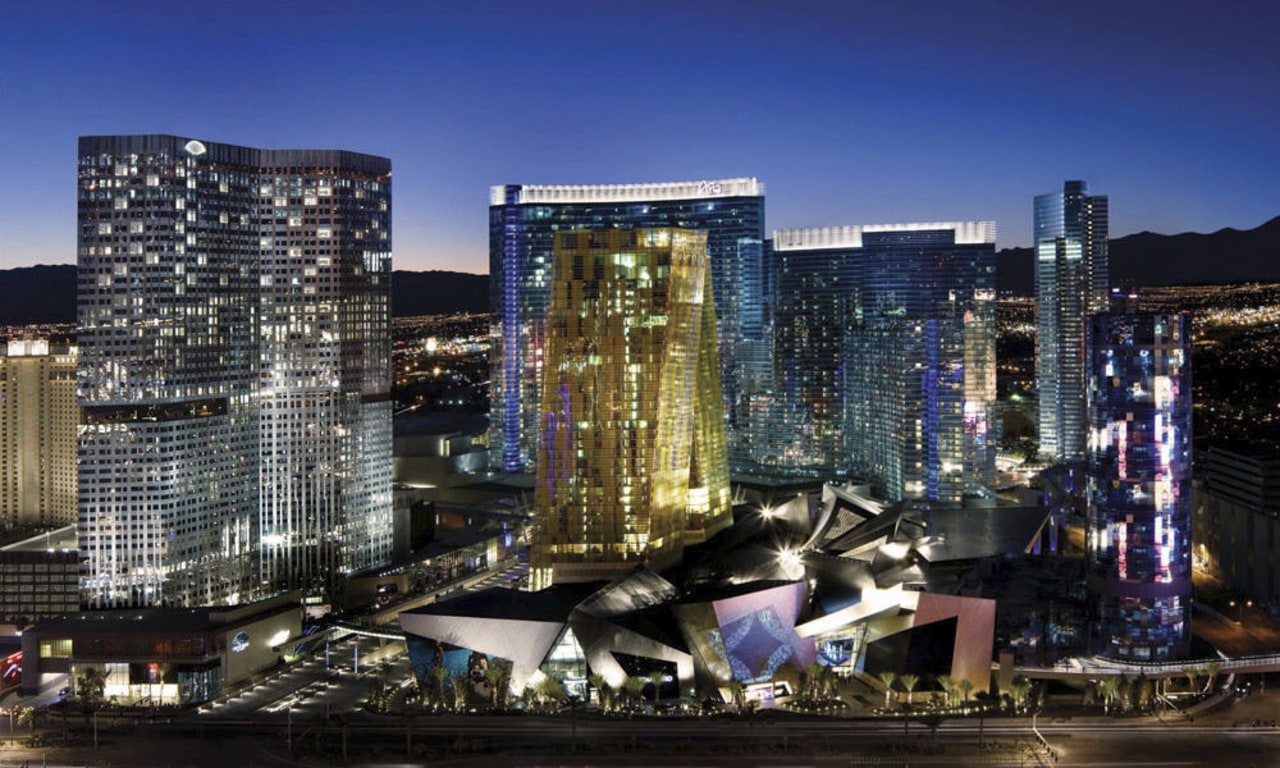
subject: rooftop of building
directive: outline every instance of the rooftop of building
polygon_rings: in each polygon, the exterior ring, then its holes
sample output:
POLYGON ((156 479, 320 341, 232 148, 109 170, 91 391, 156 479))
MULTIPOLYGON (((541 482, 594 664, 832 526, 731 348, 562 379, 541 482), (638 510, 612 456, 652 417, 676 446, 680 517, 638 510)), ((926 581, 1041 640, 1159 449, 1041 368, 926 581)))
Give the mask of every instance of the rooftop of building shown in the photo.
POLYGON ((849 249, 863 248, 863 234, 882 233, 913 233, 931 231, 953 231, 955 244, 995 244, 997 224, 993 221, 964 221, 956 222, 901 223, 818 227, 775 230, 773 235, 774 251, 804 250, 849 249))
POLYGON ((282 593, 255 602, 230 606, 187 608, 147 608, 93 611, 85 611, 39 622, 27 632, 44 636, 56 635, 60 636, 93 635, 114 632, 176 634, 224 631, 229 628, 258 620, 268 615, 299 609, 300 593, 295 591, 282 593))
POLYGON ((508 191, 516 192, 516 204, 544 203, 561 204, 601 202, 653 202, 671 200, 735 197, 752 197, 764 195, 764 184, 753 177, 690 181, 643 183, 586 185, 500 185, 491 187, 491 206, 506 205, 508 191))

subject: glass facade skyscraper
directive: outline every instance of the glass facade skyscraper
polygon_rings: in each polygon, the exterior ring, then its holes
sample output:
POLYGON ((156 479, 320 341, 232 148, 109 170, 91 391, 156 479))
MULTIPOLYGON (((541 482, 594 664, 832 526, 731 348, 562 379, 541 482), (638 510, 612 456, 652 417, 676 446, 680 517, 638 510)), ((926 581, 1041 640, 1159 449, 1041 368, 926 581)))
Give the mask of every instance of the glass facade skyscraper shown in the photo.
POLYGON ((546 374, 541 400, 535 503, 536 526, 531 548, 531 585, 535 590, 555 583, 613 578, 643 562, 660 569, 677 561, 685 544, 699 543, 732 521, 719 369, 716 363, 716 317, 706 232, 661 228, 560 231, 555 235, 550 304, 546 330, 546 374))
POLYGON ((1089 587, 1099 597, 1098 652, 1108 657, 1140 661, 1172 660, 1188 654, 1190 638, 1191 562, 1192 399, 1190 314, 1100 314, 1091 318, 1089 370, 1088 509, 1086 549, 1089 587))
POLYGON ((80 455, 79 539, 87 563, 83 583, 86 602, 96 607, 236 603, 282 587, 329 588, 340 575, 384 563, 391 555, 391 417, 389 393, 390 163, 384 158, 341 151, 261 150, 163 135, 82 137, 79 144, 78 260, 80 455))
POLYGON ((673 227, 706 231, 713 293, 716 304, 719 365, 731 457, 735 464, 748 463, 748 421, 743 402, 767 359, 763 256, 764 185, 751 177, 708 181, 643 184, 553 186, 512 185, 492 187, 490 206, 490 287, 494 319, 491 360, 491 466, 502 471, 533 471, 536 458, 537 419, 546 360, 546 316, 549 306, 554 237, 557 231, 612 228, 673 227))
POLYGON ((1036 263, 1036 278, 1038 343, 1039 429, 1041 455, 1055 461, 1076 462, 1085 460, 1085 340, 1088 315, 1106 311, 1109 299, 1108 251, 1108 197, 1089 195, 1085 181, 1066 181, 1062 192, 1036 196, 1034 206, 1034 247, 1036 263))
POLYGON ((858 475, 869 478, 887 498, 957 501, 975 484, 989 484, 994 474, 995 347, 994 343, 995 227, 992 221, 834 227, 775 232, 776 276, 774 323, 776 378, 782 407, 775 421, 781 440, 771 458, 780 473, 858 475))

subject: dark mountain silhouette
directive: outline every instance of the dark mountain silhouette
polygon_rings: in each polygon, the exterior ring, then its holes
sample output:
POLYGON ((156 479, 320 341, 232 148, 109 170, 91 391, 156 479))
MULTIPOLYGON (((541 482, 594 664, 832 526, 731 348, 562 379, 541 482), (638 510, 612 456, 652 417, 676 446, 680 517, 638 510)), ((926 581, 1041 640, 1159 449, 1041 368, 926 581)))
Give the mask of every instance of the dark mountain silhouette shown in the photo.
POLYGON ((34 266, 0 271, 0 325, 46 323, 73 323, 76 319, 76 265, 38 265, 34 266))
MULTIPOLYGON (((1110 241, 1111 284, 1160 285, 1280 280, 1280 215, 1251 230, 1222 229, 1210 234, 1186 233, 1171 235, 1143 232, 1110 241)), ((75 322, 76 269, 74 265, 45 265, 0 271, 0 324, 75 322)), ((489 311, 488 276, 448 271, 398 271, 393 274, 393 313, 396 317, 489 311)), ((1033 293, 1033 255, 1030 248, 1014 248, 998 251, 998 289, 1026 295, 1033 293)))
MULTIPOLYGON (((1280 215, 1251 230, 1222 229, 1210 234, 1186 233, 1171 235, 1143 232, 1110 240, 1110 277, 1113 285, 1133 284, 1139 286, 1280 280, 1280 215)), ((1033 293, 1033 256, 1031 248, 1010 248, 997 253, 999 289, 1027 295, 1033 293)))
MULTIPOLYGON (((76 267, 72 265, 40 265, 0 271, 0 325, 38 323, 74 323, 76 319, 76 267)), ((393 272, 392 314, 399 317, 418 315, 489 311, 488 275, 433 270, 420 272, 410 271, 393 272)))
POLYGON ((397 317, 437 314, 470 313, 489 313, 489 277, 485 275, 437 270, 416 272, 398 270, 393 273, 392 290, 392 313, 397 317))

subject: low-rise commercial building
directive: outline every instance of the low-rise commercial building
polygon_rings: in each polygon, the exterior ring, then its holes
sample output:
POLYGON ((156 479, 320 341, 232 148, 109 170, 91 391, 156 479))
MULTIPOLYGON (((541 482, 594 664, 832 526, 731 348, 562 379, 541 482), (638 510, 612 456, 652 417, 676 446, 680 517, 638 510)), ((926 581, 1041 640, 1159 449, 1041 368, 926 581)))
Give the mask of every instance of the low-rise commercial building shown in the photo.
POLYGON ((102 697, 124 705, 189 704, 215 699, 228 688, 277 663, 301 635, 300 593, 292 592, 247 605, 212 608, 167 608, 82 612, 40 623, 23 633, 23 693, 33 694, 39 690, 42 674, 67 672, 72 682, 72 692, 93 671, 104 682, 102 697))

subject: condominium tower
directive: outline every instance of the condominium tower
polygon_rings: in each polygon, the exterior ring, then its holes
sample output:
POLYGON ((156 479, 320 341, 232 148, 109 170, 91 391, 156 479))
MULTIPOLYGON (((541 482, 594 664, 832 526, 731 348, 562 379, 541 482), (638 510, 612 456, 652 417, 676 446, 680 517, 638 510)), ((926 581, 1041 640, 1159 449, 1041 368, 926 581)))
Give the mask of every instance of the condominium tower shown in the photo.
POLYGON ((644 562, 660 569, 677 561, 685 545, 699 542, 731 523, 732 516, 716 348, 716 316, 706 232, 664 228, 557 232, 555 236, 546 342, 546 375, 541 401, 535 496, 536 527, 531 549, 532 586, 536 589, 554 583, 612 578, 644 562))
POLYGON ((79 538, 86 565, 83 584, 87 603, 96 606, 235 603, 281 588, 328 589, 344 574, 386 562, 391 552, 391 418, 389 394, 390 164, 385 158, 330 150, 261 150, 163 135, 81 137, 79 145, 79 400, 83 410, 80 440, 79 538))
POLYGON ((492 187, 490 205, 490 279, 493 320, 491 363, 491 414, 490 450, 492 466, 503 471, 533 471, 536 458, 537 421, 547 354, 546 323, 552 281, 553 241, 557 231, 607 228, 676 227, 706 231, 713 293, 717 309, 718 358, 730 452, 737 464, 748 462, 742 400, 768 374, 762 258, 764 185, 751 177, 708 181, 641 184, 555 186, 512 185, 492 187))
POLYGON ((77 472, 76 439, 79 415, 76 397, 76 347, 49 345, 46 339, 16 339, 8 342, 6 350, 0 350, 0 528, 23 526, 52 527, 75 523, 77 511, 77 472))
POLYGON ((1107 310, 1109 298, 1108 255, 1108 197, 1089 195, 1085 181, 1066 181, 1062 192, 1036 196, 1034 207, 1034 242, 1037 298, 1039 417, 1040 454, 1054 461, 1077 462, 1085 459, 1086 329, 1089 315, 1107 310))
POLYGON ((781 472, 850 475, 868 478, 887 498, 956 501, 975 485, 990 483, 994 472, 995 349, 994 345, 995 227, 993 221, 852 226, 777 231, 773 240, 777 268, 774 309, 776 380, 783 407, 775 422, 783 443, 773 458, 781 472))
POLYGON ((1091 317, 1088 404, 1088 502, 1086 543, 1088 586, 1098 596, 1097 652, 1108 657, 1137 661, 1163 661, 1185 656, 1189 651, 1191 604, 1192 403, 1190 314, 1102 314, 1091 317))

